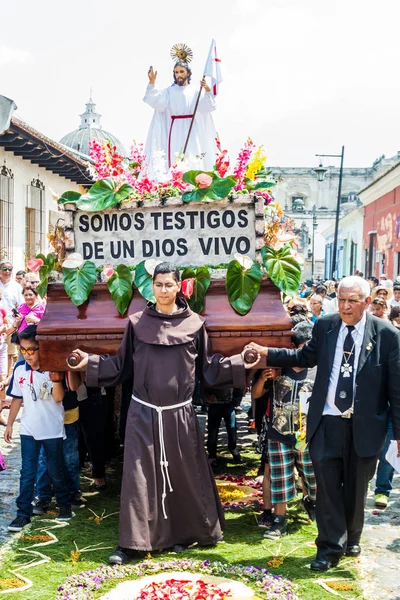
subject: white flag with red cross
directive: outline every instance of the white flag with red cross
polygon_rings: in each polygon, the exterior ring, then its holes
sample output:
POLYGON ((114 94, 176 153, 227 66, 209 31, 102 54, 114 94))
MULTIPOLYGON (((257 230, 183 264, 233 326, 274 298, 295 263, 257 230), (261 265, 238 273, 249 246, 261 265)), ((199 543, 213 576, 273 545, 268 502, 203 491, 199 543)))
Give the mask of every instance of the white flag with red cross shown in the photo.
POLYGON ((219 84, 223 81, 222 76, 220 64, 221 64, 221 60, 218 57, 216 43, 213 38, 211 45, 205 68, 204 75, 211 78, 211 88, 214 96, 216 96, 218 92, 219 84))

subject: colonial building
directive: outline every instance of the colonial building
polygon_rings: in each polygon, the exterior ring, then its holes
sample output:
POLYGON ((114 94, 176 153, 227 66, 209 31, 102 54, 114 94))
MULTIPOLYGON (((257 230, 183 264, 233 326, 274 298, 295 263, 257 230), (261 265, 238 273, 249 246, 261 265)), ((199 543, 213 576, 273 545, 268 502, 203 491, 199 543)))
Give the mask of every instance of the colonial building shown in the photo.
POLYGON ((50 248, 46 235, 60 217, 55 198, 68 190, 83 192, 91 183, 87 170, 88 157, 71 150, 48 138, 17 117, 14 112, 17 107, 13 101, 0 95, 0 258, 11 260, 17 269, 24 268, 27 260, 40 252, 47 253, 50 248))
MULTIPOLYGON (((342 210, 339 222, 337 252, 337 278, 352 275, 356 270, 363 272, 364 265, 363 248, 363 231, 364 209, 359 199, 354 202, 350 203, 342 210)), ((326 268, 324 274, 326 278, 330 278, 330 270, 332 258, 332 252, 334 237, 335 224, 334 222, 322 233, 326 242, 326 268)))
POLYGON ((400 274, 400 162, 398 161, 392 168, 360 192, 360 199, 364 207, 363 246, 363 268, 366 276, 374 276, 379 278, 382 274, 386 274, 390 279, 396 279, 400 274))
MULTIPOLYGON (((314 265, 314 277, 319 278, 329 278, 332 259, 333 237, 327 241, 323 232, 328 231, 334 226, 338 196, 339 176, 339 168, 328 166, 323 182, 319 182, 313 168, 279 167, 271 167, 274 177, 278 180, 278 184, 274 189, 275 200, 279 202, 287 215, 294 219, 296 232, 299 236, 301 244, 300 250, 305 260, 304 279, 310 278, 314 265), (312 251, 314 245, 314 254, 312 251)), ((359 192, 394 164, 399 157, 395 157, 387 159, 382 156, 375 161, 371 167, 363 168, 344 168, 343 172, 341 196, 341 216, 347 214, 346 206, 354 208, 359 192)), ((361 251, 360 245, 357 251, 361 251)))
POLYGON ((126 157, 126 152, 124 147, 117 137, 110 133, 102 129, 100 122, 101 115, 96 112, 96 105, 90 97, 86 105, 86 109, 82 115, 80 115, 81 121, 79 128, 65 135, 60 141, 60 143, 81 153, 89 156, 89 143, 95 139, 102 144, 108 140, 117 147, 118 152, 126 157))

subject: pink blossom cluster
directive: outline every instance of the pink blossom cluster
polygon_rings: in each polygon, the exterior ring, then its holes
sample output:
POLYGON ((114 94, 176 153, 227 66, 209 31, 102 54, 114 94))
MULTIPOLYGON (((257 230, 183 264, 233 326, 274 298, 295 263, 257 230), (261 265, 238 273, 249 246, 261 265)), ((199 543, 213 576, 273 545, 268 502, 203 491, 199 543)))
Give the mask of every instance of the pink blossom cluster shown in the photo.
POLYGON ((266 190, 262 190, 260 189, 254 192, 257 197, 262 197, 264 200, 264 205, 266 206, 270 204, 273 200, 273 198, 266 190))
POLYGON ((234 189, 237 191, 245 188, 245 177, 247 166, 250 160, 252 152, 256 146, 255 145, 250 138, 249 138, 240 151, 237 160, 234 170, 233 175, 237 179, 237 183, 234 189))
POLYGON ((143 143, 138 143, 134 142, 130 149, 129 160, 130 158, 130 168, 134 175, 138 176, 139 173, 145 168, 145 164, 146 158, 144 152, 144 148, 143 143))
POLYGON ((123 155, 118 154, 116 146, 111 145, 109 141, 101 145, 97 140, 92 140, 89 144, 90 151, 89 153, 94 162, 96 171, 96 179, 101 179, 112 176, 116 177, 124 173, 124 169, 122 163, 124 159, 123 155))
POLYGON ((227 154, 227 150, 222 150, 221 145, 219 138, 215 139, 218 151, 216 156, 216 160, 215 167, 218 173, 221 178, 225 177, 230 165, 230 160, 227 154))

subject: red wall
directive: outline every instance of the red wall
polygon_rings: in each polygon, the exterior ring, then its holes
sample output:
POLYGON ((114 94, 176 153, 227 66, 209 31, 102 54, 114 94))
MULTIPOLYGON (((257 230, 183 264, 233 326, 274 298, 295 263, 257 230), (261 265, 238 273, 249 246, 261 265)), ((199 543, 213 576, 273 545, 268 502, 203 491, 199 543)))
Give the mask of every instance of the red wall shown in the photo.
MULTIPOLYGON (((396 218, 400 216, 400 186, 364 207, 364 218, 363 239, 364 251, 369 248, 370 240, 369 231, 376 231, 376 251, 386 254, 385 267, 385 272, 389 278, 394 278, 394 257, 396 252, 400 252, 400 238, 396 238, 396 218)), ((380 274, 380 264, 375 262, 375 256, 372 274, 379 278, 380 274)))

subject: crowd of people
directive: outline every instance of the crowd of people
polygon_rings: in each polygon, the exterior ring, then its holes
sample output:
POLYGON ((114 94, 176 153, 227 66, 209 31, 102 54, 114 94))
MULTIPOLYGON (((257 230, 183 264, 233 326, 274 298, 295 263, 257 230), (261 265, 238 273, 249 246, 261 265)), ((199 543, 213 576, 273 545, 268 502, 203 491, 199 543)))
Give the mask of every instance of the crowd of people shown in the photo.
POLYGON ((8 529, 20 532, 34 516, 47 513, 54 493, 59 510, 58 520, 72 519, 72 507, 84 506, 79 474, 88 451, 94 483, 99 492, 106 488, 105 463, 121 443, 125 449, 121 499, 119 544, 108 560, 121 565, 144 552, 173 548, 178 551, 196 542, 203 547, 219 542, 225 524, 211 468, 217 467, 217 440, 221 420, 225 421, 229 450, 235 463, 241 462, 236 433, 236 414, 246 389, 251 392, 263 486, 264 509, 258 523, 266 539, 277 539, 288 532, 287 505, 302 492, 301 503, 309 518, 318 522, 317 555, 310 568, 320 572, 337 565, 342 555, 359 556, 365 495, 379 458, 375 491, 376 507, 386 508, 395 471, 385 458, 391 439, 399 439, 400 405, 400 283, 372 277, 367 281, 361 274, 338 281, 304 282, 297 296, 284 303, 292 324, 292 349, 276 349, 250 344, 260 358, 266 356, 266 369, 246 363, 245 353, 227 358, 212 354, 202 317, 191 311, 180 293, 180 274, 170 263, 161 263, 155 269, 152 283, 156 302, 130 318, 117 356, 95 356, 75 349, 81 360, 74 369, 57 377, 41 369, 36 327, 45 311, 46 299, 38 297, 36 275, 19 272, 13 281, 13 266, 6 262, 0 263, 0 325, 4 348, 0 388, 13 398, 5 431, 6 443, 12 440, 14 422, 23 403, 20 431, 22 463, 17 515, 8 529), (207 457, 193 405, 194 397, 208 412, 207 457), (121 394, 119 440, 114 425, 114 401, 116 388, 121 394), (367 365, 368 370, 359 381, 358 374, 367 365))
MULTIPOLYGON (((39 345, 36 339, 36 327, 46 310, 46 297, 40 298, 36 288, 39 283, 38 274, 20 270, 14 274, 13 265, 8 261, 1 261, 0 268, 0 422, 5 428, 4 437, 6 442, 11 443, 14 423, 23 404, 20 428, 22 464, 20 483, 20 493, 17 499, 17 516, 9 526, 9 531, 19 531, 29 523, 32 516, 47 514, 54 494, 59 508, 58 520, 72 519, 72 507, 83 507, 85 500, 81 493, 80 474, 88 456, 91 464, 94 489, 101 491, 107 488, 105 476, 106 461, 117 453, 118 445, 114 422, 114 407, 115 389, 106 390, 98 387, 88 387, 78 374, 65 373, 59 382, 50 380, 50 373, 40 370, 39 345), (9 409, 8 420, 4 418, 5 409, 9 409)), ((6 466, 0 454, 0 465, 6 466)))

